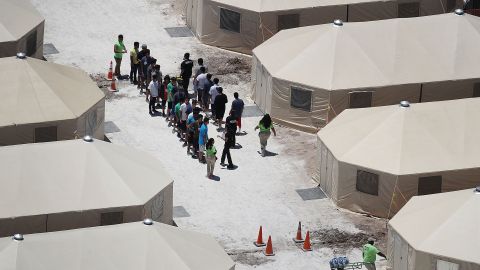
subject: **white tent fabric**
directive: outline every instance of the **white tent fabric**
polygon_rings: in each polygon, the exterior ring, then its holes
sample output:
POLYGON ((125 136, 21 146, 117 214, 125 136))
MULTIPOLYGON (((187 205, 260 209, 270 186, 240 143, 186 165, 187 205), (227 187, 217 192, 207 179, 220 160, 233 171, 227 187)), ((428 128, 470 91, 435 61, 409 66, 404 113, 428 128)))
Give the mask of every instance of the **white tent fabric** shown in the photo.
POLYGON ((0 196, 2 200, 0 204, 0 236, 11 235, 16 232, 23 233, 31 233, 61 230, 140 220, 147 217, 166 223, 172 223, 173 181, 157 159, 143 152, 97 140, 89 143, 79 139, 65 141, 0 147, 0 196))
POLYGON ((0 3, 0 57, 14 56, 19 52, 27 53, 30 57, 43 58, 44 19, 36 9, 32 6, 28 0, 2 0, 0 3))
POLYGON ((345 23, 341 27, 332 24, 306 27, 282 31, 254 50, 253 95, 255 101, 263 111, 269 113, 278 121, 291 126, 313 132, 324 126, 344 109, 351 108, 397 104, 402 100, 413 102, 433 101, 480 96, 480 70, 478 66, 480 59, 480 52, 473 44, 480 44, 480 18, 466 14, 462 16, 452 13, 446 14, 414 18, 385 20, 380 23, 371 22, 345 23), (307 108, 300 109, 292 103, 292 88, 311 94, 307 108), (355 104, 355 95, 360 95, 362 104, 355 104))
POLYGON ((461 7, 464 2, 460 0, 326 0, 198 0, 187 0, 186 7, 186 23, 203 43, 243 53, 251 54, 253 48, 259 45, 281 30, 296 27, 329 23, 336 19, 352 22, 359 21, 369 21, 401 17, 422 16, 450 12, 456 7, 461 7), (225 27, 224 23, 230 24, 233 28, 225 27))
POLYGON ((398 105, 358 109, 349 109, 344 111, 318 133, 318 163, 314 178, 319 182, 322 189, 340 206, 351 210, 383 217, 391 217, 413 196, 423 192, 442 192, 474 187, 480 184, 480 125, 478 120, 480 116, 480 97, 455 100, 412 104, 406 108, 398 105), (364 191, 361 187, 370 183, 361 182, 362 175, 368 174, 376 192, 370 193, 364 191))
POLYGON ((57 129, 52 138, 45 138, 53 140, 63 140, 90 135, 100 139, 104 139, 104 131, 105 97, 103 93, 84 71, 77 69, 32 58, 22 59, 14 57, 0 58, 0 86, 0 93, 2 97, 0 101, 0 145, 7 145, 29 143, 41 141, 35 134, 38 128, 53 127, 57 129))
POLYGON ((480 194, 472 189, 424 196, 414 196, 389 223, 388 258, 391 269, 420 270, 460 270, 480 270, 480 236, 479 232, 480 216, 480 194), (408 250, 408 256, 403 256, 404 250, 408 250))
POLYGON ((11 238, 0 238, 0 270, 62 270, 66 269, 77 270, 145 270, 149 269, 168 270, 235 270, 235 264, 218 243, 210 236, 200 233, 184 230, 168 225, 157 223, 146 225, 140 222, 116 225, 81 229, 59 232, 24 235, 24 241, 16 241, 11 238))

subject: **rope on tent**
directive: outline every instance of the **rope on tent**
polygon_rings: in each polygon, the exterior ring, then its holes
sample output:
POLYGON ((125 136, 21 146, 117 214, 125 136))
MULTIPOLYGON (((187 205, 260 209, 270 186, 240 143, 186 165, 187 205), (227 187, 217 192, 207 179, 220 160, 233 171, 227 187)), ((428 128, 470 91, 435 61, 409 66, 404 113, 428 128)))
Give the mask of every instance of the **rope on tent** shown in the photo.
POLYGON ((396 195, 396 191, 395 193, 396 189, 401 196, 405 202, 406 204, 408 201, 398 186, 398 179, 399 177, 397 175, 394 188, 392 194, 390 205, 387 217, 388 220, 390 217, 391 211, 394 201, 396 195))
POLYGON ((329 104, 328 107, 329 111, 331 109, 333 112, 335 116, 339 116, 338 115, 332 106, 329 104))
POLYGON ((262 18, 260 14, 260 12, 258 15, 260 23, 259 27, 261 31, 262 37, 262 41, 263 43, 266 39, 265 38, 264 29, 268 31, 272 36, 274 35, 273 31, 271 31, 268 27, 264 26, 262 18))

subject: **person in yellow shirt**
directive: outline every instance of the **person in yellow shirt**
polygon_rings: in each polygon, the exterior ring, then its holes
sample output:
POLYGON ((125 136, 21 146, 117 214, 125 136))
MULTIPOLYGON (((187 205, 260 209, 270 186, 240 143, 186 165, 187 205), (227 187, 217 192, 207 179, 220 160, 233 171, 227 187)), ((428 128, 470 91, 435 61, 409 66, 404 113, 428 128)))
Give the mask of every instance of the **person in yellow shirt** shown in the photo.
POLYGON ((375 264, 376 260, 376 256, 377 254, 382 257, 386 259, 386 256, 381 252, 374 246, 374 239, 369 237, 368 242, 368 243, 363 246, 362 252, 363 262, 365 267, 369 270, 376 270, 376 266, 375 264))
POLYGON ((134 48, 130 53, 130 61, 131 65, 130 76, 130 82, 135 85, 139 84, 138 83, 137 78, 137 74, 140 63, 138 58, 139 48, 139 42, 134 42, 134 48))
POLYGON ((127 52, 125 45, 123 43, 123 36, 121 33, 119 36, 118 34, 118 39, 117 43, 114 44, 114 58, 116 63, 115 68, 115 76, 119 77, 121 76, 120 69, 121 64, 123 56, 124 53, 128 53, 127 52))
POLYGON ((255 128, 255 130, 259 129, 260 130, 258 135, 260 140, 261 147, 261 151, 260 153, 264 158, 266 154, 266 148, 268 140, 271 134, 272 131, 275 137, 276 136, 276 132, 269 114, 265 114, 261 120, 260 120, 258 125, 255 128))

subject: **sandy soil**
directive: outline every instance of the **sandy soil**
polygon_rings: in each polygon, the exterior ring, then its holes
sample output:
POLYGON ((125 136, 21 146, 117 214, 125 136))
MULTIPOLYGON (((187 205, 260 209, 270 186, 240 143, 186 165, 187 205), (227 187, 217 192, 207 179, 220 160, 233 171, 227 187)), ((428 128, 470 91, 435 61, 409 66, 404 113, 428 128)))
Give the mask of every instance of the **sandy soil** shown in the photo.
MULTIPOLYGON (((190 51, 194 60, 201 56, 205 59, 210 71, 219 77, 230 99, 234 91, 239 92, 246 102, 250 104, 250 57, 200 44, 194 37, 182 38, 171 38, 162 28, 184 25, 183 11, 185 1, 163 0, 89 0, 72 0, 67 3, 60 0, 31 0, 46 18, 45 43, 53 43, 61 53, 46 57, 50 61, 78 67, 88 72, 106 94, 106 120, 114 123, 121 131, 107 134, 112 143, 127 145, 146 151, 157 157, 169 171, 174 181, 174 205, 184 207, 191 216, 174 220, 179 227, 204 232, 214 236, 237 263, 237 270, 248 269, 326 269, 329 260, 334 256, 347 255, 353 261, 360 260, 361 252, 359 248, 368 236, 376 237, 382 250, 385 243, 385 224, 383 220, 363 216, 339 209, 328 199, 303 201, 295 190, 318 186, 311 178, 315 165, 316 139, 313 135, 278 126, 278 136, 270 139, 268 149, 274 154, 263 159, 258 153, 259 148, 258 137, 253 130, 260 117, 248 117, 243 120, 245 135, 236 138, 243 148, 232 150, 233 159, 238 168, 232 172, 217 165, 215 172, 220 181, 213 181, 205 179, 206 167, 186 155, 186 150, 172 133, 162 117, 151 117, 147 112, 147 105, 143 97, 139 97, 136 87, 126 82, 117 82, 118 93, 108 92, 109 83, 104 79, 111 57, 112 46, 119 31, 125 35, 127 45, 136 40, 147 43, 160 63, 164 74, 178 74, 181 58, 184 52, 190 51), (314 251, 308 253, 303 252, 292 242, 298 221, 302 221, 304 230, 311 230, 314 251), (272 235, 276 256, 267 258, 252 244, 260 225, 264 225, 264 236, 272 235), (132 16, 132 10, 138 11, 132 16)), ((215 127, 210 126, 210 137, 217 138, 217 149, 222 150, 223 146, 215 127)), ((126 59, 122 69, 125 74, 130 63, 126 59)))

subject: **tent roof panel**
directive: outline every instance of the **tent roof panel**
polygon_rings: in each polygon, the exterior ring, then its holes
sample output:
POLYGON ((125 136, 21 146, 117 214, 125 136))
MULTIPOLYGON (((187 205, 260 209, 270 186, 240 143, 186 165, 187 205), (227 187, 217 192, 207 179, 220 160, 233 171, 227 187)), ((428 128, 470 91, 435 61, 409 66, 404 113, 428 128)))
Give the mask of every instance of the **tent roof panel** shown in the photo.
POLYGON ((317 134, 338 160, 379 171, 390 173, 396 175, 403 175, 474 168, 480 168, 480 125, 477 120, 480 115, 480 98, 475 98, 425 103, 411 104, 409 108, 403 108, 398 105, 357 109, 349 109, 344 111, 317 134))
POLYGON ((479 264, 480 260, 478 253, 480 249, 480 237, 478 224, 480 224, 480 194, 474 193, 473 189, 422 196, 414 196, 395 216, 389 223, 392 228, 399 234, 414 248, 420 251, 436 255, 479 264))
POLYGON ((96 140, 90 144, 81 140, 66 141, 8 146, 0 148, 0 181, 2 185, 0 192, 0 218, 16 217, 116 207, 143 205, 172 182, 171 178, 156 158, 140 151, 96 140))
POLYGON ((2 0, 0 3, 0 43, 3 42, 14 41, 18 40, 45 20, 36 9, 30 4, 28 0, 2 0))
POLYGON ((460 17, 454 13, 413 18, 383 20, 382 23, 368 22, 345 23, 340 27, 329 24, 304 27, 282 31, 253 50, 254 55, 265 67, 273 77, 310 86, 317 89, 336 90, 384 87, 382 86, 413 84, 453 80, 460 80, 480 77, 480 70, 476 67, 480 59, 480 52, 473 44, 480 43, 480 18, 466 14, 460 17), (273 52, 283 51, 281 59, 273 52), (309 61, 298 61, 308 59, 309 61), (334 58, 331 62, 332 54, 334 58))

